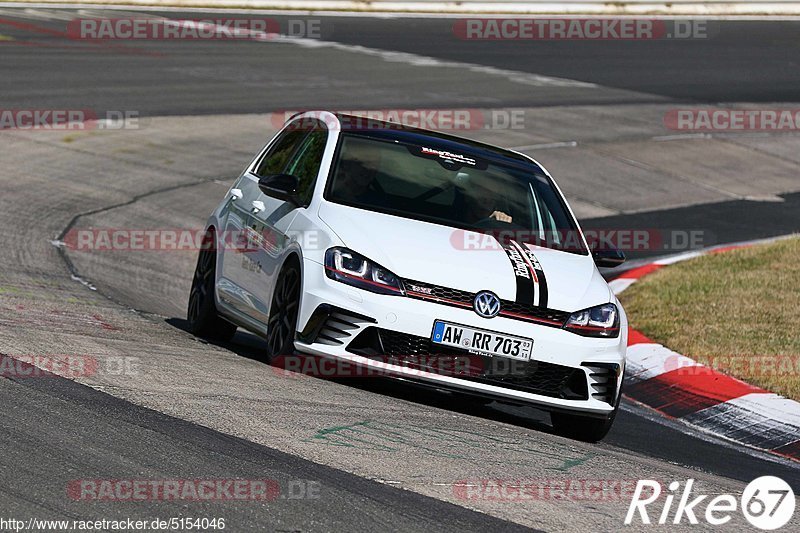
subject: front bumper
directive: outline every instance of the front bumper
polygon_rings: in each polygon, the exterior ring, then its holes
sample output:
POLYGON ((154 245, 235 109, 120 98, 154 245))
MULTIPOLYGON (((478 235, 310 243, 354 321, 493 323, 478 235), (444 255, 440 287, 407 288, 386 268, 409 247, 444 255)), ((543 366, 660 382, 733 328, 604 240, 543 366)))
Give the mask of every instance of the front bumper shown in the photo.
POLYGON ((400 296, 375 294, 329 279, 320 263, 304 260, 303 289, 295 348, 301 352, 343 360, 387 374, 443 388, 477 394, 517 403, 534 404, 544 409, 575 412, 590 416, 606 417, 613 412, 624 369, 626 338, 625 323, 618 338, 587 338, 561 329, 533 324, 500 316, 486 320, 470 310, 400 296), (487 358, 471 355, 465 351, 433 345, 429 341, 435 319, 532 339, 534 343, 530 364, 515 367, 515 375, 504 375, 500 380, 493 371, 485 375, 463 375, 427 370, 419 365, 393 364, 396 356, 429 356, 434 355, 480 357, 486 368, 497 367, 503 358, 487 358), (372 337, 376 332, 381 339, 382 355, 363 349, 364 337, 372 337), (582 380, 583 395, 576 379, 582 380))

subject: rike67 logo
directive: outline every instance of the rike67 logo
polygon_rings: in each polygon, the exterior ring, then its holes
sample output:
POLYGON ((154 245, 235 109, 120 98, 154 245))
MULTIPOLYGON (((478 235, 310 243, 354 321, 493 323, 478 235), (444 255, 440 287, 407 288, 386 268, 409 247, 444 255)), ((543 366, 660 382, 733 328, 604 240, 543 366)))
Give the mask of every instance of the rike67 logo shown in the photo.
POLYGON ((719 494, 710 499, 708 495, 693 493, 694 479, 688 479, 681 490, 681 483, 677 481, 670 482, 661 510, 660 503, 655 505, 662 494, 661 484, 652 480, 638 480, 633 496, 624 521, 627 526, 633 523, 638 511, 638 518, 644 524, 651 524, 651 517, 648 512, 655 512, 652 521, 662 525, 669 523, 675 524, 688 523, 694 525, 699 523, 698 517, 711 525, 716 526, 728 523, 739 510, 751 525, 762 530, 776 530, 788 524, 794 513, 796 501, 794 493, 790 485, 780 478, 773 476, 762 476, 752 481, 747 485, 738 501, 735 496, 728 494, 719 494), (678 504, 673 507, 676 499, 678 504))

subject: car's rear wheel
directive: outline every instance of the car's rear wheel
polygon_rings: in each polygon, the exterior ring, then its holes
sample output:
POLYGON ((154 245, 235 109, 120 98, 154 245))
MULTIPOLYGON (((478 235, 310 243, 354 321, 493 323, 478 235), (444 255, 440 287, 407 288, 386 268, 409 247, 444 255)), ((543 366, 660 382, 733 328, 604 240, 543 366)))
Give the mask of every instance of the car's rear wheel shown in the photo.
POLYGON ((301 283, 300 269, 296 260, 290 258, 281 271, 276 281, 267 326, 267 356, 269 360, 281 355, 290 355, 294 350, 294 340, 298 317, 301 283))
POLYGON ((222 341, 230 340, 236 332, 236 326, 219 316, 215 300, 216 260, 216 252, 214 248, 214 233, 210 231, 205 234, 203 241, 203 246, 199 254, 190 292, 187 312, 188 328, 190 332, 197 336, 211 340, 222 341))

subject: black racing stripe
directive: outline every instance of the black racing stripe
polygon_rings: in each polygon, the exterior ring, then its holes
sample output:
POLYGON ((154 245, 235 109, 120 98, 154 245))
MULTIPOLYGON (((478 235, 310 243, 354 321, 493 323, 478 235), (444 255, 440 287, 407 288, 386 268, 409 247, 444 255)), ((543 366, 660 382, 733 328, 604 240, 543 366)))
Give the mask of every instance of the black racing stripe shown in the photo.
POLYGON ((537 305, 541 307, 547 307, 548 301, 548 289, 545 275, 540 263, 528 246, 521 245, 515 241, 511 241, 513 246, 514 245, 526 255, 530 263, 533 267, 537 281, 539 296, 537 305))
POLYGON ((528 305, 532 304, 535 296, 535 289, 532 277, 524 259, 518 249, 513 246, 513 244, 503 246, 511 263, 515 275, 516 283, 516 293, 515 302, 519 304, 528 305))
POLYGON ((548 290, 546 278, 543 270, 539 269, 535 269, 539 282, 539 301, 538 305, 541 307, 547 307, 548 303, 548 290))

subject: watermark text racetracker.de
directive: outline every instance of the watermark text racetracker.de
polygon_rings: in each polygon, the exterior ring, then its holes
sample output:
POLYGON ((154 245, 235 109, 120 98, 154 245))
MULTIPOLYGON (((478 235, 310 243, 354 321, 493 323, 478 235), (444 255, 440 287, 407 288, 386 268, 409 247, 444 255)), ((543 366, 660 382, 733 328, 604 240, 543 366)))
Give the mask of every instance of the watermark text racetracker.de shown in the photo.
POLYGON ((221 517, 178 516, 166 518, 149 518, 145 520, 128 518, 110 519, 106 518, 59 520, 30 517, 25 520, 14 518, 0 517, 0 531, 12 531, 17 533, 25 531, 166 531, 207 531, 226 530, 226 519, 221 517))
POLYGON ((679 376, 709 376, 720 372, 745 378, 759 378, 769 376, 800 376, 800 355, 761 354, 735 355, 716 355, 704 356, 702 364, 684 355, 674 354, 665 358, 663 362, 663 371, 672 373, 679 376))
POLYGON ((73 378, 89 377, 97 375, 137 375, 140 371, 140 358, 132 356, 111 356, 99 357, 88 355, 64 354, 20 354, 8 355, 0 354, 0 377, 9 378, 17 378, 60 377, 73 378))
POLYGON ((89 109, 0 109, 0 131, 8 130, 19 131, 73 131, 139 129, 141 119, 138 111, 128 110, 109 110, 100 112, 89 109))
POLYGON ((186 478, 152 479, 132 478, 130 479, 75 479, 68 482, 66 489, 67 497, 73 501, 94 502, 139 502, 162 501, 185 502, 261 502, 279 500, 313 500, 320 499, 322 495, 322 485, 320 481, 305 479, 291 479, 283 481, 268 478, 256 479, 230 478, 186 478))
MULTIPOLYGON (((305 250, 320 250, 325 241, 316 230, 279 232, 266 227, 259 229, 249 228, 217 231, 214 239, 209 239, 205 229, 197 228, 72 228, 56 245, 80 252, 196 251, 218 249, 244 253, 262 250, 275 251, 294 241, 305 250)), ((696 229, 623 229, 588 228, 582 231, 590 248, 613 248, 625 252, 662 251, 686 251, 699 249, 715 244, 715 239, 708 231, 696 229)), ((503 244, 511 240, 568 251, 580 252, 584 248, 582 234, 576 231, 500 230, 487 230, 475 231, 454 229, 450 235, 450 245, 454 250, 482 252, 503 250, 503 244)))
MULTIPOLYGON (((526 126, 526 115, 524 109, 435 108, 387 108, 383 109, 369 109, 337 110, 340 117, 337 121, 333 120, 328 113, 323 112, 306 114, 304 117, 292 122, 289 127, 295 129, 314 129, 318 120, 326 123, 329 129, 354 130, 365 130, 388 129, 405 126, 432 130, 453 131, 484 130, 524 130, 526 126)), ((294 110, 285 110, 271 113, 269 119, 271 126, 276 129, 282 128, 286 122, 295 116, 300 111, 294 110)))
POLYGON ((207 230, 199 228, 89 228, 83 229, 73 228, 64 236, 62 241, 53 243, 68 249, 81 252, 111 252, 178 251, 227 250, 243 253, 277 249, 284 246, 291 241, 297 242, 305 249, 319 249, 319 233, 315 231, 298 231, 282 233, 265 229, 259 231, 251 228, 217 231, 214 239, 210 239, 207 230))
POLYGON ((497 377, 524 376, 529 363, 503 357, 489 358, 469 354, 459 355, 435 355, 399 354, 371 356, 367 359, 359 358, 351 353, 342 353, 340 357, 334 358, 296 353, 277 357, 271 363, 272 371, 278 376, 290 378, 312 377, 326 379, 388 377, 401 373, 405 376, 434 374, 455 377, 475 377, 487 374, 497 377))
MULTIPOLYGON (((67 35, 73 39, 94 41, 99 40, 269 40, 281 37, 319 39, 323 38, 323 23, 322 19, 297 18, 280 21, 273 18, 212 18, 170 19, 143 16, 120 18, 101 18, 91 17, 74 19, 67 24, 67 35)), ((326 36, 330 36, 329 24, 326 24, 326 36)))
POLYGON ((673 20, 661 19, 619 18, 608 17, 592 18, 559 17, 551 18, 529 18, 470 18, 457 20, 453 26, 453 35, 459 39, 468 40, 533 40, 538 41, 561 40, 649 40, 672 39, 706 39, 716 32, 716 27, 709 27, 709 22, 704 20, 677 19, 673 20))
POLYGON ((697 229, 648 229, 602 228, 583 228, 582 233, 575 230, 554 231, 534 230, 490 230, 478 232, 467 230, 453 230, 450 241, 454 249, 468 251, 486 251, 501 250, 504 243, 510 240, 567 251, 580 252, 584 249, 582 234, 590 249, 616 249, 623 252, 668 251, 685 251, 701 249, 715 243, 715 239, 708 231, 697 229))
POLYGON ((627 502, 634 493, 638 480, 634 479, 566 478, 502 479, 466 479, 454 483, 452 488, 454 497, 463 501, 484 501, 518 503, 537 501, 565 501, 605 503, 627 502))
POLYGON ((670 130, 692 132, 747 132, 751 131, 766 132, 772 131, 781 132, 791 132, 800 131, 800 108, 787 109, 783 108, 764 108, 732 109, 710 108, 688 108, 684 109, 673 109, 666 112, 663 118, 664 126, 670 130))

